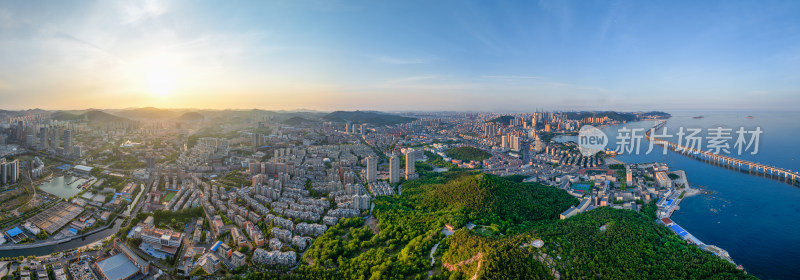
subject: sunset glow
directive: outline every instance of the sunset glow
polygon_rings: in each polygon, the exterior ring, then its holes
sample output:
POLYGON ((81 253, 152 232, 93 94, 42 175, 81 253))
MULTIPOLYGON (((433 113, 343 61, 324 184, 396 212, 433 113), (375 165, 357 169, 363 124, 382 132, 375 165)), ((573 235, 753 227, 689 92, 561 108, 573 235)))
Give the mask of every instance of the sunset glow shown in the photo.
POLYGON ((28 5, 23 1, 5 1, 0 4, 0 93, 4 98, 3 109, 23 109, 35 99, 41 108, 99 108, 129 106, 148 106, 177 108, 352 109, 398 110, 527 110, 533 107, 567 109, 615 109, 619 110, 725 108, 793 109, 799 101, 798 30, 798 2, 742 3, 659 3, 636 2, 622 5, 524 1, 506 4, 482 2, 452 3, 360 1, 261 1, 245 4, 144 0, 138 1, 57 2, 46 5, 28 5), (418 4, 426 7, 411 20, 404 12, 418 4), (714 11, 715 17, 705 16, 705 11, 714 11))

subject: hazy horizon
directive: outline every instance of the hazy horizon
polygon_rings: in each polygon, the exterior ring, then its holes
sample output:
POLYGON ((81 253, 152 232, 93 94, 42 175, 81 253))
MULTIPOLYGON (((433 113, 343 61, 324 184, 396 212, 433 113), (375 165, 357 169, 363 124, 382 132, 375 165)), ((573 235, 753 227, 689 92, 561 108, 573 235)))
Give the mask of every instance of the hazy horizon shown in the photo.
POLYGON ((418 110, 410 109, 382 110, 366 108, 356 109, 344 109, 320 110, 304 108, 284 109, 242 108, 171 108, 147 106, 145 107, 107 108, 62 109, 52 109, 36 108, 14 109, 0 108, 0 111, 17 111, 40 110, 55 112, 59 111, 72 112, 89 111, 93 110, 110 111, 118 111, 144 109, 150 109, 193 112, 202 111, 241 111, 258 110, 272 112, 297 112, 320 113, 329 113, 339 111, 355 111, 372 112, 395 113, 411 113, 418 112, 423 113, 427 112, 436 113, 494 113, 503 114, 532 113, 537 111, 550 112, 619 112, 623 113, 642 112, 652 112, 657 111, 669 113, 688 113, 701 114, 705 112, 710 113, 763 113, 798 112, 790 110, 739 109, 690 109, 654 110, 633 110, 587 109, 583 110, 538 108, 529 110, 418 110))

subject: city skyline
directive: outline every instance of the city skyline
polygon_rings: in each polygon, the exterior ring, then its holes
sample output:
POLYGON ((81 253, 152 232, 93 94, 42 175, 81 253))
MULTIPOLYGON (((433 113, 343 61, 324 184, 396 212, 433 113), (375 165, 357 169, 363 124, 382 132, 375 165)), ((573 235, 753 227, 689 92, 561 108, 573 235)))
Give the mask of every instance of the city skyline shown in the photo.
POLYGON ((171 108, 292 110, 302 108, 313 110, 532 111, 536 108, 568 110, 616 110, 621 111, 722 109, 731 110, 797 110, 791 105, 800 100, 800 49, 800 32, 791 27, 798 25, 799 3, 650 3, 578 4, 574 2, 506 3, 460 3, 278 2, 223 5, 206 2, 66 2, 43 5, 22 2, 0 4, 0 56, 4 63, 0 68, 1 109, 70 109, 146 107, 171 108))

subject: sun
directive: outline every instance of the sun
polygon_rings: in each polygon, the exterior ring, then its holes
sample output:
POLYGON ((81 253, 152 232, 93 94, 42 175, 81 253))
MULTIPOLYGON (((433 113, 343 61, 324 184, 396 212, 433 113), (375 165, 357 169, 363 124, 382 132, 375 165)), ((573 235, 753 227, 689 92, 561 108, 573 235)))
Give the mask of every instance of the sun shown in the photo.
POLYGON ((147 75, 147 85, 148 89, 153 95, 158 96, 166 96, 173 92, 175 86, 174 75, 168 71, 160 69, 155 70, 151 70, 147 75))

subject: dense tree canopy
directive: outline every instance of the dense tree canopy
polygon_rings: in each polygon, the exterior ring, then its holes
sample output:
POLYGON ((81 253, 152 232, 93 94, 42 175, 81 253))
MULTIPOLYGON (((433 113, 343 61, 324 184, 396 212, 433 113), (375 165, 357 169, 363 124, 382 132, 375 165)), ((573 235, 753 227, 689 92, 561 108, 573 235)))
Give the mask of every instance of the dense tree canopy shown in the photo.
POLYGON ((463 147, 457 147, 448 149, 445 153, 448 157, 464 161, 476 161, 480 162, 491 157, 491 154, 487 152, 477 148, 470 146, 465 146, 463 147))
POLYGON ((493 175, 478 173, 463 173, 459 174, 450 174, 453 178, 445 183, 437 184, 431 184, 411 182, 404 185, 404 194, 414 205, 431 209, 448 209, 465 211, 470 214, 470 218, 479 220, 475 223, 488 224, 498 224, 505 228, 542 220, 555 218, 562 212, 571 206, 578 204, 578 200, 562 190, 534 183, 518 183, 503 179, 493 175))
POLYGON ((696 247, 688 244, 666 228, 653 222, 654 213, 638 213, 631 211, 604 207, 564 220, 556 220, 538 225, 528 232, 499 239, 485 238, 468 231, 461 231, 447 240, 450 249, 444 256, 444 262, 456 263, 467 259, 481 251, 485 257, 484 269, 477 273, 485 279, 508 278, 517 278, 524 274, 517 273, 522 267, 541 274, 553 276, 557 274, 563 279, 641 279, 644 274, 649 279, 743 279, 754 278, 736 269, 734 265, 696 247), (544 246, 539 249, 525 245, 536 239, 544 240, 544 246), (599 228, 605 224, 605 231, 599 228))

